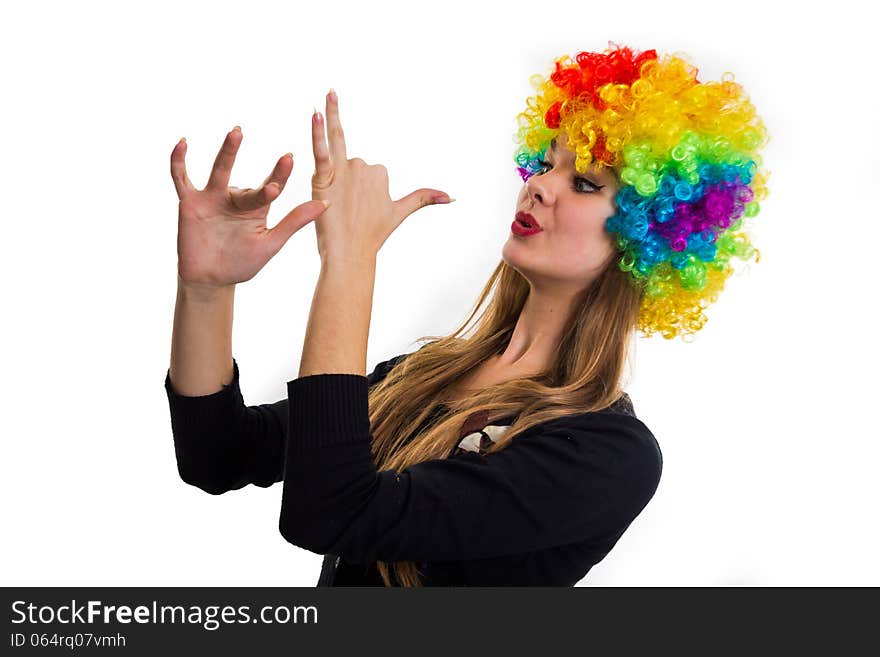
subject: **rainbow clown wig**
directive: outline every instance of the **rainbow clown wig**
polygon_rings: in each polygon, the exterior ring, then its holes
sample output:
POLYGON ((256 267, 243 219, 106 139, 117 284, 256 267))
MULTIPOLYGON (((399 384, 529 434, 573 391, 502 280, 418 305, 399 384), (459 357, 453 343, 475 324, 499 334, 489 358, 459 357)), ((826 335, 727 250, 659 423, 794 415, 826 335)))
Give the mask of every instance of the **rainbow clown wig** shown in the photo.
POLYGON ((552 139, 563 131, 567 136, 566 147, 575 152, 575 169, 584 174, 591 163, 598 168, 611 167, 619 182, 615 214, 607 219, 605 227, 614 237, 620 269, 629 273, 642 293, 638 328, 647 338, 657 332, 669 339, 679 336, 689 342, 707 320, 702 311, 716 300, 732 270, 731 257, 758 262, 761 257, 743 230, 744 219, 754 217, 767 194, 766 179, 758 152, 770 137, 740 84, 734 82, 732 73, 724 73, 721 82, 698 80, 697 69, 678 53, 658 58, 655 49, 637 53, 611 42, 604 53, 580 52, 572 59, 566 55, 557 59, 549 77, 534 75, 529 81, 538 94, 527 98, 527 109, 518 115, 515 162, 524 181, 541 170, 541 163, 552 139))

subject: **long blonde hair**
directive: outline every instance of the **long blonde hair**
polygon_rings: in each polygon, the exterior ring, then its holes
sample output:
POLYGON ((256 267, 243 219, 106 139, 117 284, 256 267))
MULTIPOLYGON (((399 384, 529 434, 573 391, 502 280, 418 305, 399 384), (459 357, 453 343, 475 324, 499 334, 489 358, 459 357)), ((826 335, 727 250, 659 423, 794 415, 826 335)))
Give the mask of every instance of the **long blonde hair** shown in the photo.
MULTIPOLYGON (((453 333, 446 336, 421 336, 431 342, 397 362, 384 379, 370 388, 369 403, 374 461, 379 469, 401 472, 410 465, 447 456, 456 448, 462 423, 473 413, 489 411, 488 422, 516 414, 518 418, 486 453, 502 450, 519 434, 534 425, 565 416, 601 410, 612 405, 623 395, 620 387, 632 337, 638 324, 641 291, 617 264, 619 254, 614 253, 599 276, 579 296, 561 338, 555 362, 540 375, 512 380, 477 392, 461 400, 444 399, 446 389, 489 358, 505 350, 530 290, 528 281, 515 269, 502 260, 487 281, 468 319, 453 333), (415 433, 442 402, 447 410, 421 431, 415 433), (464 331, 491 293, 489 302, 470 331, 464 331)), ((421 586, 417 564, 411 561, 391 562, 399 586, 421 586)), ((375 563, 386 586, 393 586, 388 563, 379 560, 375 563)))

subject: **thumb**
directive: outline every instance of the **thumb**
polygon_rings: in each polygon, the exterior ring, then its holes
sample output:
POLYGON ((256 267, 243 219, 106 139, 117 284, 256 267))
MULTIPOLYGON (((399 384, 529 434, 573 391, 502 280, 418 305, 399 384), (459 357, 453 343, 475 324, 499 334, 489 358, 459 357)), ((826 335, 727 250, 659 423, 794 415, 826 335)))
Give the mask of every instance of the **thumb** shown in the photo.
POLYGON ((331 202, 319 200, 310 200, 296 207, 283 217, 276 226, 269 230, 269 239, 273 253, 277 253, 291 237, 295 233, 307 224, 322 215, 331 202))
POLYGON ((448 203, 456 201, 444 192, 436 189, 426 188, 421 188, 401 198, 394 202, 394 216, 398 223, 420 208, 435 204, 448 203))

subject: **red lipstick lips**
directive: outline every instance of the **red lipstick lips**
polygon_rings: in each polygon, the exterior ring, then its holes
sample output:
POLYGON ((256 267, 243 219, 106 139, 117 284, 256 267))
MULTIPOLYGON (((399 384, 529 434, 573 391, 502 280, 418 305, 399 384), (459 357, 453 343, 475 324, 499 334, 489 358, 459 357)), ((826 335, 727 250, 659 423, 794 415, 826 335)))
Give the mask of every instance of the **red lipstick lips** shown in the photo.
POLYGON ((516 212, 515 219, 511 226, 511 229, 514 234, 520 236, 527 236, 535 234, 542 231, 542 229, 531 214, 524 212, 516 212))

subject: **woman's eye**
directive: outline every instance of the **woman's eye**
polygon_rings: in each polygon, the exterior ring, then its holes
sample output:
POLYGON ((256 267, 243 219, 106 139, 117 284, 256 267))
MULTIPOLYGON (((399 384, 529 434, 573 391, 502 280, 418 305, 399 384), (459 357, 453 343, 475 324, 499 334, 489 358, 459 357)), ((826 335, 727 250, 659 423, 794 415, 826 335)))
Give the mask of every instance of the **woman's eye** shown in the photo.
MULTIPOLYGON (((575 177, 574 182, 574 187, 575 191, 585 193, 599 191, 602 187, 594 184, 585 178, 575 177)), ((552 168, 552 164, 546 161, 538 160, 541 169, 552 168)), ((543 171, 539 170, 538 174, 543 173, 543 171)))
POLYGON ((583 183, 585 185, 580 188, 586 192, 591 192, 598 191, 602 187, 598 187, 592 183, 588 180, 583 178, 575 178, 575 188, 577 189, 579 184, 583 183))

